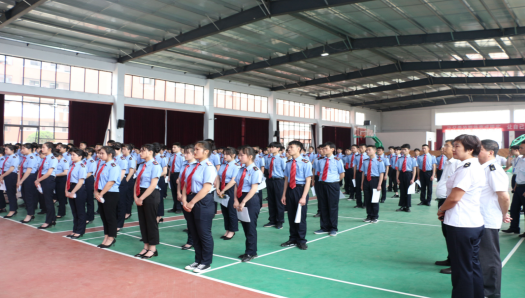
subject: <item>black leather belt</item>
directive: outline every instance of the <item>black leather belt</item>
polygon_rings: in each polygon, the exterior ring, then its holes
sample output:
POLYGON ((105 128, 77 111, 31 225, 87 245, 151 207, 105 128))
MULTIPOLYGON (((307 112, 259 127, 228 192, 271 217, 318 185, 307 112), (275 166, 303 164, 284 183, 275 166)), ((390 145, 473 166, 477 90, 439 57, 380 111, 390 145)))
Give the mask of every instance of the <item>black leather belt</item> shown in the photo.
POLYGON ((330 182, 318 181, 318 183, 325 184, 332 184, 337 183, 338 185, 339 181, 335 182, 330 182))
POLYGON ((281 178, 268 178, 268 180, 283 180, 284 178, 285 177, 281 178))

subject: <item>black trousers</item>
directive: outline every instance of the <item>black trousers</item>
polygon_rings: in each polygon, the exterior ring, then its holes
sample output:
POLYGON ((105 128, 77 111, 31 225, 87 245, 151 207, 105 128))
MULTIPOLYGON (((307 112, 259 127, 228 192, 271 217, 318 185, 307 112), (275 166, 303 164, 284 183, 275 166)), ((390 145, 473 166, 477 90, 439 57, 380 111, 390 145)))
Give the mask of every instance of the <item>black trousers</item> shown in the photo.
MULTIPOLYGON (((144 199, 141 206, 137 206, 137 211, 142 239, 145 244, 154 245, 159 244, 159 232, 157 220, 157 209, 160 202, 160 194, 159 190, 155 189, 149 196, 144 199)), ((140 196, 146 191, 146 188, 140 188, 140 196)))
POLYGON ((436 173, 437 181, 439 181, 442 175, 443 171, 443 170, 436 169, 436 173))
POLYGON ((323 182, 319 182, 320 186, 320 191, 323 195, 320 201, 320 225, 322 230, 330 232, 331 231, 338 231, 337 227, 338 225, 338 219, 339 195, 339 186, 338 182, 328 183, 323 182))
MULTIPOLYGON (((50 224, 56 220, 56 216, 53 199, 53 192, 55 189, 56 184, 55 181, 55 177, 50 175, 49 177, 44 180, 41 181, 40 184, 42 188, 43 192, 43 196, 46 209, 47 210, 45 223, 50 224)), ((64 190, 65 192, 65 188, 64 186, 64 190)))
POLYGON ((430 180, 430 179, 432 175, 432 171, 425 171, 427 172, 420 171, 420 180, 421 186, 420 201, 424 204, 429 205, 431 204, 432 194, 432 187, 433 181, 430 180))
POLYGON ((483 235, 480 242, 479 258, 483 274, 484 288, 484 297, 497 298, 501 297, 502 262, 500 257, 499 234, 499 229, 493 229, 485 228, 483 235))
POLYGON ((161 176, 158 181, 158 185, 160 189, 159 193, 160 197, 160 201, 158 207, 157 216, 159 216, 161 217, 165 215, 164 206, 164 199, 166 198, 167 194, 167 185, 165 181, 165 177, 163 177, 161 176))
POLYGON ((386 200, 387 194, 387 188, 386 184, 387 184, 385 179, 384 177, 381 183, 381 194, 380 201, 383 202, 386 200))
MULTIPOLYGON (((257 254, 257 221, 260 210, 259 196, 258 196, 257 192, 250 200, 245 203, 245 208, 248 208, 248 213, 250 218, 250 222, 241 222, 246 239, 245 244, 245 254, 253 256, 257 254)), ((239 203, 242 203, 248 193, 243 193, 241 197, 242 198, 238 198, 239 203)))
POLYGON ((314 189, 316 193, 317 205, 317 211, 316 213, 320 214, 320 198, 322 195, 320 190, 319 189, 319 177, 320 176, 316 175, 314 177, 314 189))
POLYGON ((285 207, 282 203, 281 200, 284 189, 284 178, 280 179, 271 178, 266 180, 268 199, 269 222, 273 224, 284 224, 284 217, 285 207))
POLYGON ((345 192, 349 194, 349 198, 352 199, 354 198, 355 194, 355 188, 352 182, 352 179, 354 179, 353 174, 353 168, 347 168, 349 169, 345 169, 344 186, 345 192))
POLYGON ((127 194, 129 186, 129 182, 126 181, 126 177, 125 175, 119 186, 119 201, 117 207, 117 228, 123 228, 124 223, 125 219, 126 207, 127 194))
POLYGON ((84 188, 85 186, 86 192, 86 220, 89 221, 93 221, 94 219, 94 207, 95 203, 94 194, 94 177, 92 174, 89 178, 85 179, 84 188))
MULTIPOLYGON (((18 177, 16 173, 12 172, 9 175, 5 176, 4 181, 6 188, 6 192, 9 202, 9 211, 17 211, 18 207, 16 194, 17 192, 17 185, 16 187, 18 177)), ((1 199, 4 200, 3 196, 1 199)))
POLYGON ((359 207, 363 207, 363 203, 361 191, 362 191, 361 187, 362 177, 362 171, 356 171, 356 175, 355 180, 356 181, 355 192, 356 205, 359 207))
MULTIPOLYGON (((378 218, 379 207, 379 203, 372 203, 373 191, 375 188, 376 190, 379 183, 379 177, 371 177, 371 180, 369 181, 365 178, 363 182, 363 190, 367 214, 367 218, 373 220, 378 218)), ((386 184, 384 180, 382 181, 386 184)))
POLYGON ((98 207, 101 219, 103 223, 104 231, 104 235, 108 235, 110 237, 116 237, 117 233, 117 207, 119 202, 120 192, 108 192, 103 195, 104 203, 98 202, 98 207))
POLYGON ((233 206, 235 201, 234 198, 234 188, 236 187, 232 187, 226 191, 225 194, 229 196, 227 207, 223 206, 222 204, 220 205, 224 220, 224 226, 226 231, 235 232, 239 231, 238 230, 238 224, 237 211, 233 206))
POLYGON ((4 195, 4 191, 2 190, 0 190, 0 209, 2 209, 6 208, 6 204, 4 195))
POLYGON ((513 174, 511 180, 511 187, 513 190, 516 183, 516 174, 513 174))
POLYGON ((450 256, 452 274, 451 278, 453 287, 452 294, 452 298, 464 298, 468 297, 477 298, 484 298, 484 283, 482 270, 479 259, 480 243, 484 230, 484 226, 473 228, 463 228, 446 225, 447 233, 447 246, 450 256))
POLYGON ((516 232, 520 232, 520 225, 519 227, 520 219, 520 209, 522 205, 525 205, 525 196, 524 198, 523 194, 525 191, 525 185, 517 185, 516 190, 513 195, 510 211, 510 215, 512 219, 511 223, 510 224, 510 230, 514 230, 516 232))
MULTIPOLYGON (((26 206, 27 215, 35 215, 35 207, 38 201, 38 191, 34 183, 36 179, 36 173, 34 174, 30 174, 24 181, 22 185, 22 195, 24 202, 26 206)), ((5 202, 4 199, 3 194, 0 195, 0 200, 5 202)))
POLYGON ((394 192, 397 192, 398 190, 398 186, 396 177, 396 173, 397 171, 394 166, 391 166, 391 168, 389 171, 389 175, 388 173, 389 179, 389 187, 391 190, 392 188, 394 192))
MULTIPOLYGON (((446 227, 444 223, 442 221, 441 223, 442 233, 446 241, 447 234, 446 231, 446 227)), ((437 199, 438 201, 438 209, 442 206, 446 199, 446 198, 442 199, 437 199)), ((450 257, 448 253, 447 254, 447 260, 451 261, 450 260, 450 257)), ((448 249, 447 250, 448 252, 448 249)))
POLYGON ((288 207, 288 212, 289 232, 290 233, 289 240, 298 244, 305 243, 308 241, 305 239, 307 230, 307 225, 306 220, 309 197, 307 193, 306 199, 306 203, 301 209, 301 219, 300 223, 295 223, 295 220, 298 209, 299 202, 303 194, 304 189, 304 185, 296 185, 295 189, 288 188, 286 194, 286 203, 288 207))
MULTIPOLYGON (((86 223, 86 217, 85 206, 87 194, 84 184, 76 193, 76 198, 69 198, 69 204, 72 212, 73 218, 73 233, 77 234, 81 234, 81 235, 85 233, 86 223)), ((77 183, 71 183, 69 190, 70 192, 76 187, 77 183)))
POLYGON ((183 214, 185 219, 187 223, 187 228, 188 230, 187 235, 187 239, 186 244, 193 246, 193 239, 192 235, 189 231, 189 227, 188 222, 189 217, 188 217, 190 213, 186 212, 183 208, 183 214))
POLYGON ((65 191, 67 179, 67 176, 61 176, 55 178, 55 193, 58 203, 59 203, 57 215, 60 216, 64 216, 66 213, 66 208, 67 198, 65 195, 65 191))
POLYGON ((133 177, 129 180, 128 185, 128 187, 125 195, 126 199, 125 201, 126 205, 125 206, 126 214, 131 214, 132 212, 132 208, 134 201, 134 194, 135 180, 133 177))
POLYGON ((399 206, 402 207, 410 208, 411 206, 411 195, 407 194, 410 183, 411 182, 413 173, 411 172, 405 172, 399 171, 399 179, 400 181, 399 186, 400 198, 399 202, 399 206))
POLYGON ((182 204, 177 199, 177 189, 178 185, 177 182, 176 182, 179 177, 180 172, 173 172, 175 173, 170 173, 170 179, 169 184, 170 182, 172 196, 173 200, 173 207, 172 207, 174 211, 179 210, 183 210, 182 208, 182 204))
MULTIPOLYGON (((195 262, 196 262, 202 265, 208 265, 212 264, 214 244, 213 238, 211 233, 213 217, 215 213, 215 206, 213 198, 213 194, 209 193, 205 197, 195 204, 191 212, 187 213, 187 217, 188 229, 191 234, 193 241, 193 247, 195 251, 195 262)), ((191 194, 187 196, 187 201, 190 202, 195 196, 195 194, 191 194)))

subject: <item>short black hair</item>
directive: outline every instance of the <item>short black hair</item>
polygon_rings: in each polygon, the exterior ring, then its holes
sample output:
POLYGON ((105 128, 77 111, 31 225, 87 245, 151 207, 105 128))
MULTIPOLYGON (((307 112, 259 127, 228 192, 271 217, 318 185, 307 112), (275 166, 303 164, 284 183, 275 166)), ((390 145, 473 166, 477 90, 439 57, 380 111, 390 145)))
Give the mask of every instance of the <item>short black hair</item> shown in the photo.
POLYGON ((429 147, 428 144, 423 144, 422 147, 429 147))
POLYGON ((367 145, 367 148, 373 148, 377 150, 378 149, 380 148, 376 148, 375 145, 367 145))
POLYGON ((336 147, 334 143, 332 142, 327 142, 323 144, 323 147, 329 147, 331 149, 335 149, 336 147))
POLYGON ((485 150, 490 151, 494 151, 494 156, 496 156, 499 150, 499 146, 497 142, 493 140, 487 139, 481 141, 481 145, 485 150))
POLYGON ((273 142, 269 144, 268 147, 271 148, 282 148, 282 147, 281 143, 277 142, 273 142))
POLYGON ((353 144, 353 145, 350 146, 352 147, 356 147, 357 149, 358 145, 357 144, 353 144))
POLYGON ((395 149, 395 147, 393 146, 389 146, 388 149, 395 149))
POLYGON ((454 139, 454 142, 460 142, 463 146, 466 150, 464 151, 473 150, 472 155, 476 157, 479 153, 481 148, 481 142, 480 140, 477 136, 473 135, 463 134, 454 139))
MULTIPOLYGON (((401 150, 403 148, 399 147, 395 147, 395 150, 401 150)), ((408 148, 409 148, 409 147, 408 146, 408 148)))
POLYGON ((420 151, 420 149, 419 148, 415 148, 414 151, 415 152, 416 151, 420 151))
POLYGON ((87 142, 86 141, 82 141, 78 144, 85 144, 87 147, 87 142))
POLYGON ((377 147, 376 148, 376 149, 380 149, 384 150, 384 147, 383 146, 379 146, 377 147))
POLYGON ((365 144, 361 144, 358 146, 362 147, 361 146, 367 147, 367 145, 365 144))
POLYGON ((404 148, 409 149, 410 149, 410 145, 408 144, 403 144, 401 147, 401 149, 406 149, 404 148))
POLYGON ((453 145, 454 140, 452 139, 447 139, 449 140, 445 140, 444 144, 449 143, 452 145, 453 145))
POLYGON ((510 149, 515 150, 519 150, 519 145, 513 145, 515 146, 511 146, 510 149))
POLYGON ((304 147, 302 142, 295 140, 290 142, 289 141, 288 146, 294 145, 300 148, 302 152, 303 149, 304 151, 304 147))
POLYGON ((171 145, 173 146, 176 146, 181 147, 181 143, 179 142, 175 142, 171 145))

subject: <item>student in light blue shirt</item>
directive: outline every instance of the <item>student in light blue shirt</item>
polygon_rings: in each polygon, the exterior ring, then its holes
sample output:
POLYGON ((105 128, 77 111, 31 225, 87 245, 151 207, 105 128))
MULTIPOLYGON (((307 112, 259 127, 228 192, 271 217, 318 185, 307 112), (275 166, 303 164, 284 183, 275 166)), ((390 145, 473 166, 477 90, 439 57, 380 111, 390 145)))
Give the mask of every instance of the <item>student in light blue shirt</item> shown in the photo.
POLYGON ((158 207, 157 218, 158 222, 163 222, 163 216, 165 215, 164 206, 164 200, 167 196, 167 185, 166 180, 168 161, 163 155, 161 155, 160 151, 163 145, 155 142, 153 145, 157 146, 159 150, 156 153, 154 157, 157 162, 162 168, 162 172, 158 182, 158 184, 160 195, 160 202, 158 207))
POLYGON ((421 202, 417 205, 422 205, 431 206, 432 188, 433 181, 436 176, 436 158, 429 153, 429 147, 427 144, 423 144, 421 150, 422 150, 421 155, 417 156, 418 170, 417 168, 418 175, 418 179, 421 184, 420 200, 421 202))
POLYGON ((115 150, 109 146, 105 146, 100 149, 98 156, 102 161, 96 173, 94 190, 95 194, 95 199, 98 201, 100 217, 102 220, 104 228, 104 241, 97 247, 104 248, 109 248, 116 242, 117 224, 117 207, 120 195, 119 190, 122 169, 116 164, 114 159, 116 155, 115 150))
MULTIPOLYGON (((18 205, 16 196, 17 186, 17 179, 18 167, 20 162, 20 158, 16 153, 16 146, 8 144, 4 146, 5 148, 5 152, 4 159, 0 165, 0 169, 1 173, 0 178, 0 183, 5 182, 7 196, 9 200, 9 204, 10 210, 8 214, 3 218, 10 218, 17 214, 18 205)), ((5 202, 4 198, 0 198, 2 200, 5 202)))
POLYGON ((400 208, 395 211, 399 212, 403 211, 406 212, 410 212, 411 202, 411 195, 407 194, 409 186, 415 182, 416 175, 417 163, 415 159, 410 156, 410 144, 405 144, 401 146, 401 151, 402 155, 398 159, 396 166, 397 170, 396 178, 399 185, 400 197, 399 204, 400 208))
POLYGON ((379 202, 372 204, 372 200, 374 189, 381 192, 382 188, 382 181, 384 181, 385 169, 384 163, 376 154, 376 147, 373 145, 368 145, 366 150, 367 156, 363 161, 362 170, 362 187, 364 195, 367 217, 363 222, 378 223, 379 202))
POLYGON ((159 255, 156 247, 159 243, 159 234, 157 218, 157 211, 159 207, 161 199, 158 183, 163 171, 162 167, 154 157, 159 152, 160 148, 157 144, 147 144, 141 147, 141 157, 144 161, 137 170, 137 178, 133 187, 134 200, 137 206, 137 212, 139 219, 140 228, 142 239, 144 246, 141 252, 135 255, 135 257, 140 257, 144 259, 148 259, 159 255))
POLYGON ((117 233, 122 228, 124 223, 125 217, 128 188, 132 187, 126 178, 126 173, 128 169, 128 162, 126 158, 122 153, 123 144, 116 142, 112 146, 115 151, 116 155, 114 159, 116 163, 121 170, 120 175, 119 196, 119 200, 117 208, 117 233))
POLYGON ((43 196, 45 204, 46 212, 46 218, 45 223, 41 225, 38 229, 46 229, 56 224, 55 220, 56 220, 54 203, 53 200, 53 192, 56 187, 54 170, 58 167, 58 161, 53 153, 55 149, 53 143, 49 142, 45 142, 42 146, 41 152, 43 157, 37 173, 37 178, 35 181, 35 187, 42 187, 43 196))
POLYGON ((125 175, 124 179, 128 182, 128 187, 125 195, 126 199, 125 206, 125 210, 126 214, 124 219, 127 220, 131 215, 131 211, 134 200, 133 193, 133 187, 135 183, 134 175, 136 174, 137 164, 135 158, 130 154, 133 152, 133 148, 131 144, 123 144, 122 153, 125 158, 127 163, 126 168, 125 175))
POLYGON ((361 172, 363 160, 367 157, 366 150, 366 144, 362 144, 358 146, 358 151, 355 155, 354 164, 354 177, 356 184, 355 188, 355 192, 356 206, 353 207, 355 208, 364 208, 362 199, 361 188, 361 184, 362 172, 361 172))
POLYGON ((57 166, 54 172, 55 176, 55 195, 57 200, 59 204, 58 210, 56 218, 59 219, 66 215, 66 208, 67 198, 64 191, 66 184, 67 174, 70 167, 70 160, 67 160, 60 152, 56 152, 56 157, 58 161, 57 166))
POLYGON ((72 164, 68 171, 65 188, 62 190, 67 198, 69 198, 69 202, 73 217, 73 228, 72 233, 67 236, 72 239, 78 239, 85 233, 86 223, 86 214, 85 207, 87 194, 85 187, 85 180, 87 176, 87 167, 82 161, 87 155, 82 149, 71 149, 70 154, 72 164))
POLYGON ((90 147, 85 149, 86 154, 86 178, 84 183, 86 190, 86 224, 90 224, 94 219, 94 204, 95 206, 94 197, 94 188, 95 174, 97 167, 97 162, 92 158, 96 155, 94 149, 90 147))
POLYGON ((268 201, 269 222, 262 227, 275 227, 278 229, 282 229, 284 221, 285 206, 281 201, 282 196, 284 189, 284 173, 286 166, 286 160, 279 155, 279 151, 282 146, 279 142, 272 142, 269 146, 270 153, 267 157, 265 162, 268 169, 268 176, 266 180, 268 201))
POLYGON ((237 212, 235 208, 233 208, 234 200, 235 179, 239 171, 239 167, 235 165, 236 149, 229 147, 223 150, 224 161, 219 170, 218 175, 218 179, 216 182, 217 193, 219 197, 224 197, 226 194, 229 198, 227 206, 221 204, 221 208, 224 219, 225 233, 220 239, 228 240, 232 239, 235 234, 238 230, 238 223, 237 212))
POLYGON ((387 180, 390 174, 390 166, 391 166, 389 157, 384 155, 384 147, 381 146, 376 148, 376 156, 379 161, 383 162, 385 169, 385 174, 383 175, 383 179, 381 182, 381 194, 380 203, 384 203, 386 199, 387 187, 387 180))
MULTIPOLYGON (((38 202, 38 193, 34 182, 36 179, 36 173, 38 169, 38 165, 37 160, 31 152, 33 145, 29 143, 27 143, 21 146, 21 153, 22 155, 20 165, 20 171, 18 175, 18 179, 17 188, 21 186, 22 190, 22 195, 26 208, 27 214, 24 220, 21 220, 22 223, 27 223, 31 222, 34 218, 35 212, 35 207, 38 202)), ((0 166, 2 163, 0 160, 0 166)))
POLYGON ((168 163, 169 169, 168 181, 172 190, 173 205, 172 209, 168 210, 168 212, 181 213, 182 211, 182 207, 181 203, 177 199, 177 192, 174 190, 177 190, 178 186, 177 182, 185 161, 184 155, 181 152, 181 145, 178 141, 172 144, 172 154, 170 158, 168 163))

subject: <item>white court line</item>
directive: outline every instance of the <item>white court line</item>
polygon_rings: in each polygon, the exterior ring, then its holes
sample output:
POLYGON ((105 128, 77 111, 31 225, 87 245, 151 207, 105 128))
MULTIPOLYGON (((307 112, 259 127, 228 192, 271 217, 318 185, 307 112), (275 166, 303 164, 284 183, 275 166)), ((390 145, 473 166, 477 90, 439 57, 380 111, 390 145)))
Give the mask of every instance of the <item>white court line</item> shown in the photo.
MULTIPOLYGON (((187 270, 182 269, 156 262, 146 259, 139 259, 127 254, 120 252, 112 250, 105 250, 107 251, 128 257, 133 259, 142 261, 174 270, 187 274, 210 280, 227 285, 246 290, 257 293, 279 298, 285 298, 285 297, 247 287, 232 283, 214 278, 210 277, 204 275, 196 274, 187 270)), ((78 239, 73 239, 74 241, 78 241, 91 246, 96 247, 96 245, 86 242, 84 242, 78 239)))
POLYGON ((298 274, 321 279, 352 285, 382 291, 409 296, 423 298, 427 298, 429 297, 407 293, 376 287, 345 281, 311 274, 295 271, 281 268, 262 264, 252 262, 248 262, 248 264, 250 264, 265 267, 283 271, 298 274))
POLYGON ((502 267, 504 267, 507 262, 509 261, 512 256, 517 250, 522 243, 524 242, 525 238, 521 238, 511 251, 509 253, 505 259, 504 259, 502 263, 502 267))
MULTIPOLYGON (((393 223, 408 224, 419 225, 428 226, 441 227, 440 225, 424 224, 419 223, 403 222, 394 221, 382 220, 377 220, 380 222, 389 222, 393 223)), ((343 216, 339 216, 337 217, 343 218, 356 219, 360 219, 362 220, 364 218, 348 217, 343 216)), ((316 214, 310 213, 306 213, 310 215, 314 215, 316 214)))
POLYGON ((199 275, 207 273, 220 269, 234 265, 236 265, 242 263, 240 260, 237 260, 237 262, 229 264, 215 268, 207 270, 207 271, 199 273, 197 274, 199 275))
MULTIPOLYGON (((31 227, 37 229, 38 229, 38 227, 22 223, 20 221, 11 219, 12 218, 3 218, 3 217, 0 219, 4 219, 9 220, 16 223, 21 224, 25 226, 31 227)), ((49 231, 46 229, 41 229, 39 230, 44 231, 50 233, 54 233, 50 231, 49 231)), ((41 225, 44 223, 40 224, 41 225)))

